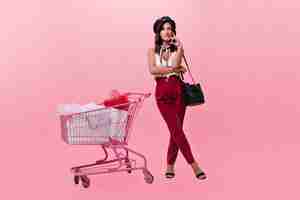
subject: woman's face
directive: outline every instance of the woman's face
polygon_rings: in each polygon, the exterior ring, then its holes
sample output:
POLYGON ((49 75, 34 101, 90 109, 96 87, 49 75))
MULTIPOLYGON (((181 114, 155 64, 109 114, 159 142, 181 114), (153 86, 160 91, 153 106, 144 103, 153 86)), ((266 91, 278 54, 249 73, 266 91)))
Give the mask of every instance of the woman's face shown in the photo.
POLYGON ((173 32, 171 28, 171 24, 167 22, 163 24, 163 27, 161 31, 160 32, 160 36, 164 42, 165 40, 166 42, 171 40, 172 38, 173 32))

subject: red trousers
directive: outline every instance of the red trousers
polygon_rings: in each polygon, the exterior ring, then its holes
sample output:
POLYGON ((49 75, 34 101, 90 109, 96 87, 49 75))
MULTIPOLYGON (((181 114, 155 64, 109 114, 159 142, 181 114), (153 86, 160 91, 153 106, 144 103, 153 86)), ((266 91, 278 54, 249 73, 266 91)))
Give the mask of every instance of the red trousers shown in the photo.
POLYGON ((175 163, 178 153, 178 149, 182 153, 186 161, 190 164, 194 162, 194 158, 192 154, 189 142, 188 142, 183 130, 183 124, 186 107, 183 102, 182 95, 182 90, 183 82, 178 78, 180 77, 172 76, 168 78, 162 78, 156 79, 155 97, 157 105, 162 116, 168 127, 170 133, 170 137, 167 155, 167 163, 171 165, 175 163))

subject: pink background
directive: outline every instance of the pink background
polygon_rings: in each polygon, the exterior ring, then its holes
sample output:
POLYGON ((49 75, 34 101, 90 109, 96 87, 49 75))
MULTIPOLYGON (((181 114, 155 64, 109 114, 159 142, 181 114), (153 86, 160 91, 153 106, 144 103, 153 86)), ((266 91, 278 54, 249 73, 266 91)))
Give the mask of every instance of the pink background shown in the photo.
POLYGON ((80 1, 76 0, 54 1, 41 1, 37 0, 21 1, 11 0, 1 5, 0 57, 1 71, 0 75, 1 107, 1 196, 5 199, 66 199, 70 200, 85 199, 142 199, 160 198, 165 195, 173 199, 228 199, 232 200, 249 199, 299 199, 300 164, 299 159, 299 126, 300 98, 298 86, 300 77, 299 62, 300 47, 299 2, 294 0, 284 1, 275 0, 227 1, 161 1, 157 0, 147 1, 130 0, 126 1, 80 1), (57 104, 74 102, 82 104, 105 98, 110 90, 154 92, 155 83, 148 72, 146 53, 153 43, 152 23, 161 15, 170 15, 177 23, 177 32, 184 44, 195 78, 203 84, 207 102, 203 107, 189 108, 185 120, 185 130, 195 156, 208 175, 208 179, 202 182, 196 179, 180 153, 177 164, 175 180, 166 180, 164 176, 166 152, 169 134, 156 106, 153 96, 146 101, 134 126, 129 146, 146 155, 155 180, 152 185, 145 184, 141 171, 136 171, 130 175, 126 173, 91 176, 92 186, 88 189, 74 186, 69 168, 75 165, 94 161, 102 156, 97 146, 69 146, 60 139, 59 120, 55 113, 57 104))

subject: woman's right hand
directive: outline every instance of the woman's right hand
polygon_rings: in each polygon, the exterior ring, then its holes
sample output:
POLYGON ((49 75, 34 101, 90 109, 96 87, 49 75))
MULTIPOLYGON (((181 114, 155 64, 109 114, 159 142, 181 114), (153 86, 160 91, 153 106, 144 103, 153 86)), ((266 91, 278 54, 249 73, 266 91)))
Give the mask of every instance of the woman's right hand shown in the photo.
POLYGON ((182 65, 180 65, 176 67, 173 67, 173 71, 177 73, 183 72, 184 73, 187 71, 185 67, 182 65))

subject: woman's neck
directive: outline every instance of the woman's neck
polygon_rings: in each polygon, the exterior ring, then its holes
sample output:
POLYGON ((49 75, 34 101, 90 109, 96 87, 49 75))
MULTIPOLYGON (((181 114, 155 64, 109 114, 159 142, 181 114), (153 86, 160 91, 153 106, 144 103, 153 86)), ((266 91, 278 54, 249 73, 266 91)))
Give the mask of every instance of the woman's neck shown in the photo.
POLYGON ((162 46, 169 47, 170 45, 170 41, 163 41, 162 46))

